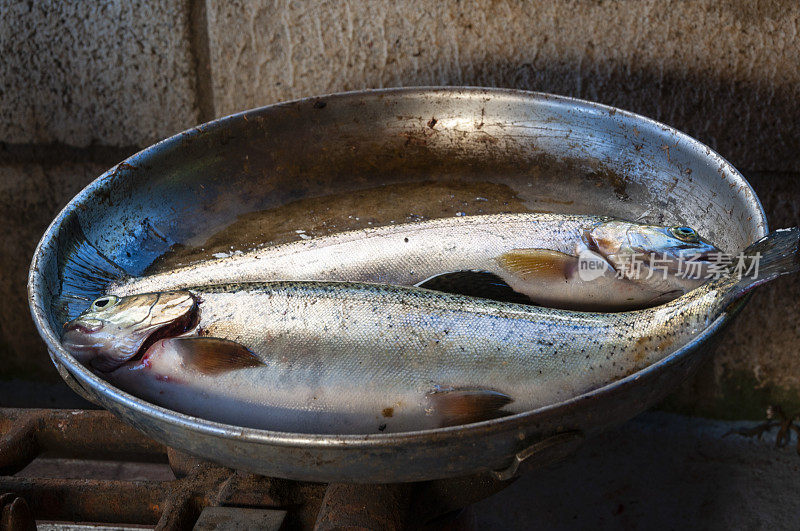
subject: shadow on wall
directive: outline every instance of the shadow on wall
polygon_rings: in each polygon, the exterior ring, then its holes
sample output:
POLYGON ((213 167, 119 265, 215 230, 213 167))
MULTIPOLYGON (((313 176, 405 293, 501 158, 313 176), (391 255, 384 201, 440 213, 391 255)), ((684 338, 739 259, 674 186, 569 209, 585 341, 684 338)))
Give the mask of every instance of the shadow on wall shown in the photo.
POLYGON ((694 137, 711 147, 741 170, 776 170, 800 167, 800 110, 797 87, 781 86, 764 87, 754 82, 736 81, 701 73, 688 73, 682 76, 677 73, 637 70, 622 66, 591 66, 580 73, 567 65, 537 69, 534 64, 526 63, 521 65, 501 64, 474 65, 475 76, 465 84, 496 86, 555 93, 599 102, 637 113, 665 123, 694 137))
MULTIPOLYGON (((579 58, 577 64, 551 64, 543 58, 524 63, 492 62, 461 65, 458 76, 446 75, 439 77, 416 73, 394 80, 396 86, 444 85, 449 86, 483 86, 547 92, 594 101, 628 110, 662 122, 683 131, 707 144, 741 170, 776 171, 800 171, 800 90, 798 86, 787 84, 765 86, 756 81, 743 81, 716 76, 711 72, 672 72, 647 69, 632 69, 630 65, 617 65, 605 63, 584 63, 579 58)), ((331 87, 324 87, 324 92, 356 90, 378 87, 344 82, 331 87)), ((247 103, 222 110, 227 114, 259 105, 259 97, 251 97, 247 103)))
POLYGON ((743 170, 799 171, 800 84, 797 69, 800 50, 796 36, 800 28, 800 10, 795 2, 692 2, 665 4, 658 2, 532 2, 523 4, 478 1, 473 2, 397 5, 366 1, 355 9, 347 4, 306 3, 279 6, 218 4, 208 8, 208 34, 214 108, 217 116, 300 96, 374 87, 425 85, 473 85, 538 90, 599 101, 649 116, 678 128, 706 142, 743 170))

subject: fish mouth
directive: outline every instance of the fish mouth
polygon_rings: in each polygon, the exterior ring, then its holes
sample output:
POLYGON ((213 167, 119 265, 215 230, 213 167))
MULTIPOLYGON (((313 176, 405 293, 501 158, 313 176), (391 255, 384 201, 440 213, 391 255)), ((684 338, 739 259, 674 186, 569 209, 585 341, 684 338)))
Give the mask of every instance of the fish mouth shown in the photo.
POLYGON ((669 251, 655 250, 640 248, 635 248, 635 252, 647 257, 659 258, 668 255, 674 256, 677 260, 690 260, 698 262, 710 262, 719 252, 695 249, 687 246, 685 247, 676 247, 669 251))
POLYGON ((94 339, 95 333, 102 329, 102 325, 97 326, 93 326, 89 323, 82 321, 78 318, 64 324, 61 339, 62 345, 77 359, 83 363, 90 360, 87 356, 91 356, 97 347, 97 343, 94 339))
POLYGON ((693 260, 698 261, 709 262, 713 261, 719 257, 721 251, 714 249, 709 250, 695 250, 695 252, 691 252, 687 253, 693 260))
POLYGON ((135 354, 126 362, 137 362, 142 360, 148 351, 156 342, 160 340, 179 336, 193 329, 199 324, 200 314, 197 298, 192 295, 194 302, 191 308, 179 318, 167 324, 157 328, 144 340, 135 354))
POLYGON ((76 321, 72 321, 64 325, 63 332, 64 334, 68 332, 75 331, 85 334, 90 334, 96 331, 91 328, 76 321))

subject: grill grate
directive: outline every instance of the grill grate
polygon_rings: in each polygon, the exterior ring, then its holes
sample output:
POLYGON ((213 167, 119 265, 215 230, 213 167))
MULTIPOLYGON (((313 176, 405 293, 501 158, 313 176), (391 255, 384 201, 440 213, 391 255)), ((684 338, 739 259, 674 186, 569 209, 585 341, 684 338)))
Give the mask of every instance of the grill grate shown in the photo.
POLYGON ((94 522, 154 526, 158 529, 191 529, 206 507, 240 507, 273 509, 291 507, 294 511, 286 518, 298 528, 313 521, 324 494, 325 486, 273 479, 235 471, 187 456, 157 443, 121 422, 106 411, 85 410, 33 409, 0 409, 0 493, 8 493, 3 499, 3 515, 14 513, 15 525, 19 528, 34 516, 38 520, 70 522, 94 522), (176 478, 168 480, 136 480, 34 477, 23 473, 39 457, 66 459, 114 460, 144 463, 168 463, 176 478))
POLYGON ((106 411, 95 410, 0 408, 0 529, 30 530, 37 524, 45 529, 81 529, 75 522, 110 524, 134 529, 144 526, 159 529, 205 529, 224 528, 221 522, 238 528, 311 529, 325 530, 353 526, 365 528, 400 529, 427 523, 438 528, 448 523, 461 529, 468 528, 472 514, 462 508, 502 489, 510 483, 486 477, 436 481, 415 484, 381 485, 321 484, 270 478, 222 467, 163 446, 125 424, 106 411), (97 470, 122 470, 124 466, 142 471, 146 479, 95 478, 97 470))

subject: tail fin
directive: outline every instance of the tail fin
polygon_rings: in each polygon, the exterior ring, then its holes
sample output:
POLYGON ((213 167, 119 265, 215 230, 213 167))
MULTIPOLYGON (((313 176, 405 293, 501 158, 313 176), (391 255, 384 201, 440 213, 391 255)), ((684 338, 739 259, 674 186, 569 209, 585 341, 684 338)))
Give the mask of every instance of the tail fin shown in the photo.
POLYGON ((62 322, 75 317, 89 306, 92 300, 103 294, 111 282, 118 281, 128 277, 127 272, 88 241, 78 219, 74 216, 65 220, 63 229, 58 242, 58 272, 60 283, 60 292, 53 302, 54 313, 62 322))
POLYGON ((746 248, 740 261, 734 264, 729 273, 736 281, 725 297, 725 305, 732 303, 754 288, 758 286, 771 281, 780 276, 800 271, 800 227, 793 227, 774 231, 746 248))

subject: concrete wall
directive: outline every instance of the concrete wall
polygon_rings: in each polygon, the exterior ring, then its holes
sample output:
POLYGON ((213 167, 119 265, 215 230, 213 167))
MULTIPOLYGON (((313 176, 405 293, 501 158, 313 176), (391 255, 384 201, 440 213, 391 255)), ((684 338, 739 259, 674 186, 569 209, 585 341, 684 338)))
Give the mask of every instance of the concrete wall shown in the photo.
POLYGON ((71 145, 145 146, 203 120, 274 102, 331 92, 376 87, 420 85, 483 85, 539 90, 586 98, 640 112, 679 128, 709 144, 742 169, 800 171, 800 3, 790 0, 751 2, 629 0, 613 2, 420 1, 295 2, 281 1, 187 2, 180 0, 137 2, 70 3, 47 1, 0 0, 0 80, 0 141, 17 144, 61 142, 71 145))
POLYGON ((60 142, 74 146, 97 144, 119 146, 147 145, 194 124, 198 119, 194 86, 194 70, 189 43, 189 18, 182 1, 166 0, 131 2, 79 2, 2 0, 0 30, 0 76, 3 86, 0 90, 0 141, 15 144, 60 142))
MULTIPOLYGON (((6 231, 0 259, 0 296, 4 297, 0 325, 0 346, 8 362, 8 375, 55 377, 26 314, 24 274, 37 239, 55 213, 75 192, 110 165, 142 146, 214 117, 273 102, 337 91, 376 87, 422 85, 486 85, 545 91, 587 98, 645 114, 683 130, 712 146, 749 176, 764 202, 774 226, 798 223, 800 190, 800 4, 795 0, 755 1, 599 1, 551 2, 475 1, 243 2, 164 0, 145 2, 64 3, 53 1, 0 0, 0 177, 3 205, 0 221, 6 231)), ((750 414, 770 400, 797 400, 800 381, 798 300, 800 280, 796 277, 759 293, 735 326, 713 364, 673 402, 678 407, 725 415, 731 403, 720 396, 746 396, 750 414)))
POLYGON ((255 2, 220 2, 208 7, 208 32, 215 113, 224 114, 272 102, 329 92, 374 87, 418 85, 467 85, 496 86, 545 91, 591 99, 641 113, 674 126, 710 144, 740 168, 800 171, 800 67, 800 2, 666 2, 662 0, 607 2, 530 2, 467 0, 460 2, 401 2, 367 1, 321 3, 255 2))

